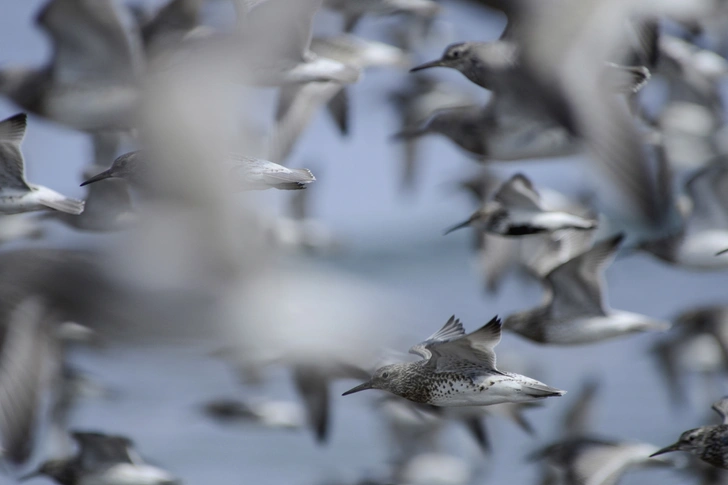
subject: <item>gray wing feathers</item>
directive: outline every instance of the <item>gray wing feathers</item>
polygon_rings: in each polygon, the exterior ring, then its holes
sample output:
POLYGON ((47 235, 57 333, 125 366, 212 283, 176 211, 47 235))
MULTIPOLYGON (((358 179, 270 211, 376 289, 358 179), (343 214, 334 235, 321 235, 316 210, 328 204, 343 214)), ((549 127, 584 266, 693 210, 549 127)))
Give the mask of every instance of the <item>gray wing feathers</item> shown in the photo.
POLYGON ((432 354, 428 348, 435 344, 449 341, 465 335, 465 331, 460 321, 453 314, 441 329, 433 334, 424 341, 412 347, 409 351, 411 353, 422 356, 424 358, 430 358, 432 354))
POLYGON ((493 348, 500 342, 502 321, 496 316, 479 329, 465 336, 446 342, 436 345, 437 349, 432 349, 444 357, 450 357, 454 359, 476 362, 494 369, 496 368, 496 356, 493 348))
POLYGON ((540 197, 529 180, 523 174, 517 174, 504 183, 494 196, 495 200, 510 208, 516 208, 530 210, 542 210, 540 203, 540 197))
POLYGON ((46 359, 53 353, 53 343, 44 302, 38 297, 28 297, 17 304, 10 314, 6 327, 0 362, 0 430, 5 456, 16 464, 24 463, 31 455, 38 408, 40 404, 46 359))
POLYGON ((551 308, 552 315, 561 318, 567 318, 574 315, 604 315, 605 311, 601 291, 602 272, 606 265, 609 264, 623 238, 621 234, 596 244, 589 250, 557 267, 548 274, 546 279, 552 291, 551 308))
POLYGON ((73 215, 78 215, 82 213, 85 205, 84 201, 70 198, 62 198, 54 199, 48 198, 50 199, 40 199, 39 202, 49 208, 73 215))
POLYGON ((723 420, 723 424, 728 424, 728 397, 725 397, 720 400, 716 402, 712 405, 712 409, 720 415, 723 420))
POLYGON ((3 120, 0 124, 0 189, 5 188, 16 188, 24 190, 28 190, 29 188, 25 179, 24 168, 24 162, 21 150, 21 146, 25 133, 27 125, 27 116, 24 112, 3 120))

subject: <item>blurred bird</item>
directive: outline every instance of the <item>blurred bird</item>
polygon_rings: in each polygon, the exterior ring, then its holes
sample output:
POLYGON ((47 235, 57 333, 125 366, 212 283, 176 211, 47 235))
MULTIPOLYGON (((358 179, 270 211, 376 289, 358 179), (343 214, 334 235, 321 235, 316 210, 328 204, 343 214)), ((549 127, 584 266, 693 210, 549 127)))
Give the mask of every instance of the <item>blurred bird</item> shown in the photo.
MULTIPOLYGON (((97 156, 112 156, 119 141, 119 132, 134 128, 138 98, 138 84, 141 67, 141 60, 111 0, 49 0, 37 16, 36 23, 49 35, 53 45, 53 55, 48 64, 42 67, 5 67, 0 70, 0 92, 23 109, 76 129, 94 134, 97 156)), ((106 163, 105 159, 96 158, 96 163, 106 163)))
POLYGON ((248 402, 232 399, 219 399, 206 403, 203 408, 204 413, 223 424, 227 424, 239 422, 246 423, 257 423, 269 428, 278 428, 297 429, 305 426, 305 413, 301 406, 293 402, 283 401, 262 400, 258 399, 248 402))
MULTIPOLYGON (((504 82, 511 71, 516 67, 519 57, 517 44, 511 41, 501 40, 488 42, 463 42, 450 45, 445 50, 440 59, 424 63, 412 68, 411 73, 435 67, 446 67, 458 70, 473 83, 490 90, 506 89, 504 82)), ((612 90, 619 93, 632 94, 637 92, 646 84, 650 77, 650 72, 645 66, 624 66, 613 63, 605 63, 605 74, 608 84, 612 90)))
POLYGON ((728 445, 726 445, 726 437, 728 437, 728 398, 724 398, 713 404, 712 408, 722 417, 723 423, 719 425, 705 426, 684 432, 679 438, 677 442, 659 450, 649 456, 655 456, 674 451, 686 451, 696 456, 702 460, 714 466, 728 470, 728 445))
POLYGON ((485 231, 508 236, 519 236, 544 232, 551 232, 563 229, 570 229, 591 230, 597 228, 597 222, 579 217, 570 213, 546 210, 541 203, 539 195, 528 178, 521 174, 516 174, 507 181, 503 183, 491 200, 464 222, 454 226, 447 230, 444 234, 473 225, 485 231))
POLYGON ((643 315, 609 309, 605 303, 603 295, 603 271, 616 252, 623 236, 619 235, 595 244, 592 248, 555 268, 544 278, 548 289, 548 299, 546 303, 534 309, 513 314, 506 318, 505 325, 506 329, 518 333, 522 336, 536 342, 561 345, 590 343, 638 332, 656 330, 666 330, 670 324, 643 315))
POLYGON ((415 402, 440 406, 474 406, 513 402, 523 402, 564 395, 565 391, 558 390, 526 376, 503 372, 496 369, 494 348, 501 339, 501 321, 496 317, 478 330, 466 335, 461 322, 452 316, 441 329, 423 342, 411 348, 410 352, 418 355, 425 359, 411 363, 393 364, 378 368, 370 380, 342 394, 347 395, 368 389, 378 389, 385 390, 415 402))
MULTIPOLYGON (((349 115, 350 105, 346 84, 335 82, 314 82, 310 83, 290 85, 281 87, 278 100, 275 131, 272 137, 269 158, 275 161, 283 161, 287 159, 299 138, 318 109, 325 105, 342 134, 349 134, 349 115)), ((409 59, 406 53, 400 49, 390 45, 360 38, 350 35, 343 34, 333 37, 314 37, 311 43, 311 51, 317 55, 334 60, 362 71, 370 68, 387 67, 405 67, 409 65, 409 59)))
MULTIPOLYGON (((696 172, 684 185, 691 207, 682 218, 681 228, 662 237, 645 241, 639 244, 639 248, 647 251, 658 258, 669 263, 695 269, 721 269, 728 266, 728 255, 719 254, 728 244, 728 199, 726 195, 728 188, 728 165, 718 160, 696 172)), ((666 198, 666 204, 680 205, 674 198, 666 198)))
POLYGON ((29 184, 25 178, 25 169, 21 146, 27 126, 27 116, 23 112, 0 122, 0 212, 7 214, 51 209, 75 215, 81 214, 84 209, 84 202, 64 196, 44 186, 29 184))
POLYGON ((202 17, 201 12, 205 0, 170 0, 149 18, 137 18, 140 28, 141 38, 147 52, 174 47, 175 43, 182 41, 187 35, 199 26, 202 17))
POLYGON ((131 441, 126 437, 93 432, 81 432, 75 431, 70 434, 79 448, 75 456, 47 461, 42 464, 38 470, 21 478, 25 480, 38 476, 47 476, 62 485, 80 485, 96 483, 142 483, 152 485, 171 485, 181 483, 168 472, 157 467, 146 464, 137 453, 131 441))
POLYGON ((503 161, 566 156, 580 152, 582 148, 580 143, 561 126, 546 118, 524 114, 515 97, 497 94, 493 95, 485 107, 472 106, 449 108, 438 110, 424 123, 418 127, 405 130, 394 135, 395 139, 408 141, 431 133, 444 135, 480 161, 494 160, 503 161))
POLYGON ((532 460, 547 460, 549 464, 563 473, 564 480, 562 483, 570 485, 616 485, 624 474, 632 468, 656 466, 665 466, 670 463, 663 460, 657 461, 649 458, 658 447, 645 443, 625 441, 616 441, 585 437, 573 437, 550 445, 533 453, 528 457, 532 460))
MULTIPOLYGON (((285 190, 305 189, 307 185, 316 179, 308 169, 290 169, 266 160, 251 158, 235 154, 230 154, 225 162, 230 168, 229 176, 233 178, 227 182, 232 186, 230 191, 243 190, 263 190, 274 188, 285 190)), ((91 177, 84 181, 81 186, 87 185, 109 178, 121 178, 138 187, 144 187, 149 185, 148 175, 150 171, 148 166, 149 162, 141 151, 134 151, 125 154, 115 159, 110 168, 91 177)))
MULTIPOLYGON (((409 77, 407 85, 389 94, 389 99, 396 108, 401 121, 400 132, 406 133, 416 129, 424 123, 436 112, 443 109, 476 106, 476 99, 454 87, 426 76, 409 77)), ((403 189, 411 189, 415 181, 415 173, 419 158, 419 150, 420 140, 416 137, 405 137, 403 158, 402 185, 403 189)))
POLYGON ((692 397, 696 395, 686 389, 686 375, 697 374, 703 377, 702 395, 710 402, 715 399, 716 379, 722 379, 728 363, 728 307, 721 305, 706 305, 688 309, 680 313, 675 319, 671 330, 664 338, 657 341, 652 348, 660 372, 663 376, 673 402, 677 404, 683 403, 687 397, 692 397))
POLYGON ((21 464, 27 461, 34 449, 35 439, 44 390, 54 372, 53 365, 58 357, 53 328, 57 315, 49 309, 46 301, 40 296, 34 295, 14 301, 6 290, 3 295, 2 300, 7 309, 3 316, 2 335, 2 344, 0 355, 0 381, 2 385, 2 395, 0 399, 0 436, 2 440, 3 458, 15 464, 21 464))
POLYGON ((344 84, 356 82, 360 74, 358 69, 332 59, 316 55, 310 49, 314 16, 322 4, 322 0, 301 0, 292 4, 286 0, 268 0, 261 2, 256 2, 239 21, 239 32, 231 37, 225 37, 226 47, 224 61, 227 65, 232 58, 240 61, 235 65, 237 79, 245 83, 260 86, 278 86, 289 84, 316 82, 334 82, 344 84))
POLYGON ((428 19, 432 19, 439 13, 441 8, 435 1, 429 0, 325 0, 324 4, 326 8, 339 12, 344 16, 344 32, 352 32, 363 15, 389 15, 401 13, 408 13, 420 16, 428 19))
MULTIPOLYGON (((50 212, 39 215, 41 220, 57 220, 70 227, 80 231, 107 232, 121 230, 127 227, 137 219, 137 215, 134 211, 127 183, 122 180, 111 180, 107 179, 104 183, 89 185, 85 199, 84 212, 77 217, 59 212, 50 212)), ((89 178, 98 173, 98 168, 93 165, 84 169, 84 178, 89 178)))

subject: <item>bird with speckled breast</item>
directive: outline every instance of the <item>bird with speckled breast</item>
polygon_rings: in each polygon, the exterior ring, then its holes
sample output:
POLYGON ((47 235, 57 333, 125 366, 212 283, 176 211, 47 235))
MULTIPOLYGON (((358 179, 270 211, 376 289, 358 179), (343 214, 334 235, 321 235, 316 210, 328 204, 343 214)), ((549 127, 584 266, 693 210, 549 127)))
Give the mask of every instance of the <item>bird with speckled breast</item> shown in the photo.
POLYGON ((698 457, 703 461, 719 468, 728 469, 728 397, 724 397, 712 405, 712 409, 716 411, 723 419, 723 423, 718 425, 705 426, 686 431, 679 437, 678 441, 653 453, 651 457, 674 451, 686 451, 698 457))
POLYGON ((378 389, 387 391, 414 402, 430 404, 436 406, 482 406, 510 402, 526 402, 565 394, 565 391, 550 387, 534 379, 522 375, 500 371, 496 367, 496 357, 494 349, 501 339, 501 321, 497 316, 478 330, 466 335, 461 323, 453 315, 441 329, 426 340, 410 349, 410 353, 418 355, 425 359, 414 362, 386 365, 376 370, 370 380, 345 392, 343 396, 369 389, 378 389))

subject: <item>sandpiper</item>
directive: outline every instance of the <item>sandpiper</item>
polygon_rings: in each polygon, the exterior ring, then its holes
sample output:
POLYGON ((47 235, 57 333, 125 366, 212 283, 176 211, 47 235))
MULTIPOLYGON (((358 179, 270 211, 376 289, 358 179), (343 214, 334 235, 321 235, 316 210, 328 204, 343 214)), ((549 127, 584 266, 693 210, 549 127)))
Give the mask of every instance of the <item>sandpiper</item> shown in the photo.
MULTIPOLYGON (((305 189, 307 185, 316 179, 308 169, 290 169, 272 162, 265 160, 247 157, 235 154, 230 154, 225 162, 230 168, 230 175, 235 179, 231 182, 234 190, 262 190, 273 188, 284 190, 290 190, 305 189)), ((146 166, 148 162, 142 151, 134 151, 122 155, 115 159, 110 168, 84 181, 81 186, 91 184, 109 178, 121 178, 126 180, 134 186, 145 186, 149 168, 146 166)))
POLYGON ((563 345, 592 343, 637 332, 669 329, 669 324, 646 316, 628 312, 609 309, 603 297, 602 272, 617 251, 623 236, 618 235, 596 244, 589 250, 556 267, 545 278, 545 283, 550 290, 547 302, 537 308, 513 314, 506 319, 505 324, 506 328, 536 342, 563 345))
POLYGON ((214 400, 205 404, 203 410, 206 415, 224 424, 241 423, 257 423, 266 427, 275 428, 298 429, 305 425, 304 409, 297 403, 290 401, 280 401, 256 399, 249 402, 224 398, 214 400))
POLYGON ((728 333, 728 307, 719 304, 694 307, 681 312, 675 319, 670 332, 663 338, 655 342, 651 349, 674 404, 684 404, 690 395, 686 386, 686 377, 699 374, 703 392, 699 395, 710 396, 715 388, 716 379, 722 379, 728 355, 728 342, 725 337, 728 333))
POLYGON ((665 460, 651 460, 650 457, 657 447, 648 443, 625 441, 609 440, 593 437, 572 437, 552 444, 541 449, 530 455, 530 459, 545 460, 557 471, 562 472, 551 476, 563 476, 567 479, 563 483, 603 485, 613 485, 619 482, 620 478, 629 470, 636 467, 665 466, 670 463, 665 460))
MULTIPOLYGON (((84 212, 77 216, 67 214, 55 211, 41 214, 40 218, 44 220, 57 220, 70 227, 80 231, 109 232, 120 230, 128 227, 138 218, 133 209, 129 187, 125 181, 116 179, 117 180, 108 180, 102 184, 90 184, 85 199, 84 212)), ((90 177, 98 173, 99 168, 95 166, 85 168, 83 173, 86 178, 90 177)))
POLYGON ((572 229, 589 230, 597 228, 597 221, 583 218, 566 212, 546 210, 541 203, 540 196, 533 186, 530 180, 521 174, 516 174, 503 184, 491 200, 487 201, 483 207, 475 212, 469 219, 448 229, 445 234, 473 225, 487 232, 508 236, 518 236, 556 231, 562 229, 572 229))
POLYGON ((246 2, 252 5, 240 20, 240 33, 236 35, 228 45, 230 58, 224 58, 227 64, 231 58, 242 60, 237 65, 239 79, 243 82, 260 86, 279 86, 292 83, 323 82, 330 81, 345 84, 357 82, 360 74, 358 69, 332 59, 316 55, 310 49, 313 19, 323 0, 303 0, 292 3, 285 0, 267 0, 263 2, 246 2))
POLYGON ((710 426, 705 426, 686 431, 680 436, 677 442, 659 450, 650 456, 655 456, 674 451, 686 451, 708 463, 719 468, 728 469, 728 425, 728 396, 713 404, 712 408, 724 419, 722 424, 710 426))
MULTIPOLYGON (((446 67, 456 69, 471 81, 476 84, 487 89, 492 90, 504 87, 503 80, 518 64, 518 43, 507 40, 499 40, 488 42, 464 42, 452 44, 446 48, 440 59, 424 63, 411 69, 414 72, 435 67, 446 67)), ((643 66, 625 66, 613 63, 605 63, 604 71, 608 86, 615 92, 630 94, 637 92, 647 83, 651 75, 649 70, 643 66)))
POLYGON ((582 150, 582 145, 568 130, 545 117, 532 114, 525 110, 513 95, 507 92, 492 95, 486 106, 467 106, 438 110, 424 123, 418 127, 404 130, 394 135, 394 139, 409 140, 430 134, 439 134, 445 136, 462 148, 480 160, 495 160, 506 161, 539 158, 568 156, 578 153, 582 150))
MULTIPOLYGON (((133 42, 111 0, 101 0, 91 3, 66 0, 53 0, 47 2, 36 18, 36 23, 51 38, 53 57, 49 63, 39 67, 11 66, 0 68, 0 93, 24 110, 44 117, 75 129, 92 133, 97 157, 104 151, 106 143, 118 144, 120 132, 133 128, 139 93, 138 84, 141 62, 141 58, 132 46, 133 42)), ((106 162, 101 158, 96 158, 97 163, 106 162)))
POLYGON ((478 330, 466 335, 461 323, 453 315, 440 330, 421 343, 411 348, 410 352, 420 356, 424 359, 415 362, 386 365, 376 370, 370 380, 342 394, 346 395, 369 389, 385 390, 415 402, 440 406, 479 406, 510 402, 526 402, 565 394, 565 391, 553 388, 529 377, 497 370, 494 348, 501 339, 501 321, 497 316, 478 330))
MULTIPOLYGON (((281 86, 276 113, 277 124, 271 143, 271 153, 267 156, 273 161, 279 162, 286 159, 311 119, 321 106, 326 105, 328 111, 341 133, 347 135, 349 130, 349 97, 346 84, 331 81, 281 86)), ((360 70, 379 67, 405 67, 409 65, 409 59, 404 51, 394 46, 345 34, 337 36, 312 38, 311 51, 317 55, 336 61, 360 70)))
MULTIPOLYGON (((397 110, 401 124, 400 132, 408 132, 416 129, 424 123, 437 111, 446 108, 469 106, 474 106, 476 102, 475 98, 454 87, 428 76, 419 76, 408 78, 409 84, 403 88, 391 93, 389 98, 397 110)), ((420 141, 413 137, 405 140, 403 162, 403 170, 402 187, 406 189, 412 188, 414 184, 416 167, 419 159, 418 152, 420 141)))
MULTIPOLYGON (((682 213, 682 223, 678 229, 666 235, 640 243, 639 248, 668 263, 689 268, 702 269, 722 269, 728 266, 728 255, 722 251, 728 244, 728 200, 725 196, 724 186, 728 181, 728 171, 723 160, 719 159, 713 163, 701 169, 692 175, 685 185, 687 196, 691 209, 685 210, 677 197, 666 197, 664 211, 669 209, 668 205, 677 207, 682 213)), ((665 192, 670 195, 670 187, 665 187, 665 192)), ((669 179, 664 182, 669 185, 669 179)))
POLYGON ((24 159, 21 150, 21 145, 25 134, 27 123, 27 116, 23 112, 0 122, 0 212, 7 214, 52 209, 77 215, 83 212, 84 202, 64 196, 44 186, 29 184, 25 177, 24 159))
POLYGON ((131 440, 123 436, 110 435, 96 432, 72 432, 71 436, 79 447, 77 454, 68 458, 48 460, 41 465, 38 470, 20 478, 24 480, 43 475, 51 478, 61 485, 82 485, 98 483, 141 483, 151 485, 178 485, 180 481, 168 472, 157 467, 145 464, 134 448, 131 440))

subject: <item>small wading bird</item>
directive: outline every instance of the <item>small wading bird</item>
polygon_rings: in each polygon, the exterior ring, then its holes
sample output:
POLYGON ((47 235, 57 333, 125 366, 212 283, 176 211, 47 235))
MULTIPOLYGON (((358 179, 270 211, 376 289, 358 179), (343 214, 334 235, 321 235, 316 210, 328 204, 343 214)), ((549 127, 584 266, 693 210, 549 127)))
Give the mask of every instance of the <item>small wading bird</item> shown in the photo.
POLYGON ((572 229, 591 230, 597 227, 596 221, 565 212, 545 210, 541 203, 540 196, 531 183, 526 177, 520 174, 516 174, 501 186, 491 200, 486 202, 484 206, 473 214, 469 219, 448 229, 445 234, 473 225, 481 227, 484 231, 507 236, 517 236, 556 231, 562 229, 572 229))
POLYGON ((652 457, 675 451, 686 451, 698 457, 703 461, 720 468, 728 469, 728 396, 712 404, 712 408, 724 419, 722 424, 710 426, 705 426, 686 431, 679 437, 678 441, 652 454, 652 457))
POLYGON ((77 215, 83 212, 84 202, 67 197, 43 186, 28 183, 25 177, 24 159, 21 150, 21 145, 25 134, 27 123, 27 116, 23 112, 0 122, 0 212, 6 214, 52 209, 71 214, 77 215))
POLYGON ((501 321, 497 316, 478 330, 466 335, 461 323, 453 315, 441 329, 426 340, 410 349, 410 353, 417 354, 425 359, 416 362, 387 365, 377 369, 370 380, 344 393, 346 395, 369 389, 385 390, 415 402, 443 406, 470 406, 487 405, 510 402, 523 402, 563 395, 565 391, 550 387, 534 379, 522 375, 504 372, 497 369, 494 348, 501 340, 501 321))

